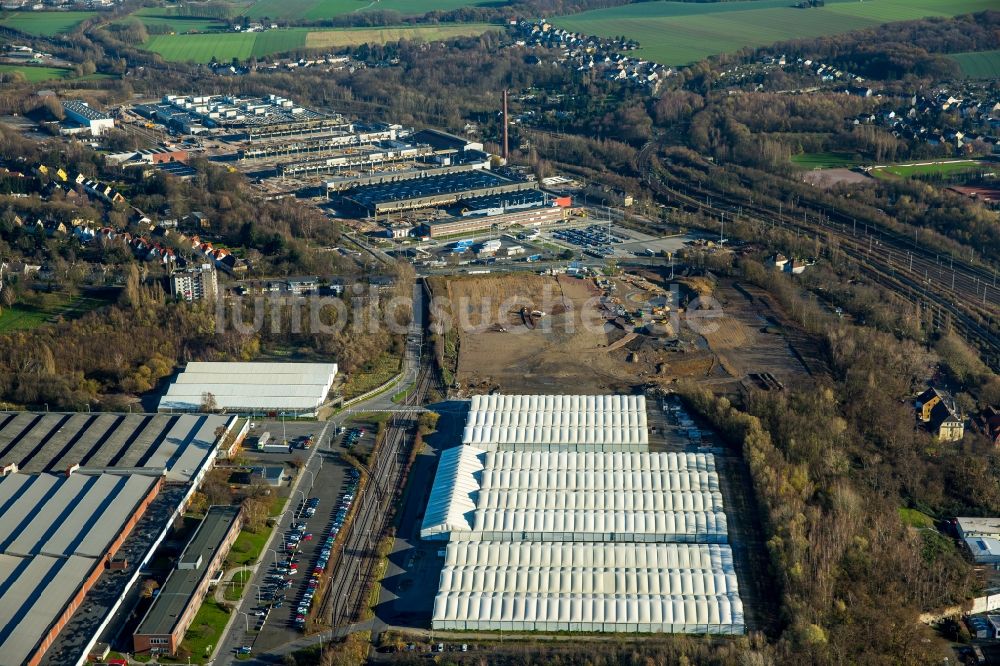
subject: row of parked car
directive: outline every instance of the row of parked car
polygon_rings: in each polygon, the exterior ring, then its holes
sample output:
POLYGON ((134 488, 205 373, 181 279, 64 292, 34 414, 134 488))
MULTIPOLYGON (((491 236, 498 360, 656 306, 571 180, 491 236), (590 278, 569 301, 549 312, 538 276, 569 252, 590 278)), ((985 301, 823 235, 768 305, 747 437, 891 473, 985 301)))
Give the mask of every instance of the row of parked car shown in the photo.
POLYGON ((594 248, 605 247, 612 244, 622 243, 625 239, 612 233, 610 235, 606 228, 599 225, 592 225, 584 229, 572 229, 560 230, 553 233, 554 237, 574 245, 589 249, 594 248))
MULTIPOLYGON (((304 625, 314 597, 315 591, 319 584, 319 580, 326 571, 336 537, 345 522, 347 515, 354 500, 358 485, 359 477, 358 471, 352 468, 349 472, 345 490, 339 498, 325 537, 320 548, 310 576, 307 581, 291 624, 301 629, 304 625)), ((315 512, 320 502, 315 498, 311 498, 306 503, 305 510, 315 512)))
POLYGON ((353 448, 364 435, 365 433, 364 428, 352 428, 345 433, 343 440, 343 446, 349 450, 353 448))

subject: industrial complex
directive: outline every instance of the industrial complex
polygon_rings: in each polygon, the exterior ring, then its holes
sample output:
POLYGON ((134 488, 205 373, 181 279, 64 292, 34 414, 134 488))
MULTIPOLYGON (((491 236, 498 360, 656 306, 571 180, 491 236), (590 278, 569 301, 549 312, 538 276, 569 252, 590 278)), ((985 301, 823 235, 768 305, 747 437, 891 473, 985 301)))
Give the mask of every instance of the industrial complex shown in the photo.
POLYGON ((728 525, 713 454, 707 452, 650 452, 645 399, 637 396, 521 395, 473 396, 461 445, 442 451, 420 532, 421 539, 449 541, 431 621, 434 629, 614 632, 657 632, 742 634, 746 626, 728 536, 728 525))
POLYGON ((163 480, 156 474, 76 473, 70 474, 7 474, 0 482, 0 512, 5 518, 0 524, 0 664, 37 664, 107 567, 123 542, 155 497, 163 480))
POLYGON ((200 414, 188 415, 0 412, 0 513, 6 517, 0 526, 0 666, 81 663, 111 622, 124 598, 141 578, 140 571, 166 537, 207 472, 212 468, 224 440, 235 446, 246 434, 246 423, 234 416, 200 414))

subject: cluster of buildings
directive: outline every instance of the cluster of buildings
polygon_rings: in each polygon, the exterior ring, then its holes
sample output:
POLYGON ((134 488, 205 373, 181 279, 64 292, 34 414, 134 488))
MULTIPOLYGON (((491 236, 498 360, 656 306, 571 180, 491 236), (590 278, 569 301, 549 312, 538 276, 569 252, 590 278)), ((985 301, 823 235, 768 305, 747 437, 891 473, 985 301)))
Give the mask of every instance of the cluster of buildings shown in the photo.
POLYGON ((141 115, 187 134, 196 134, 215 129, 231 131, 251 139, 299 132, 306 129, 319 131, 332 126, 344 125, 343 117, 326 114, 301 106, 286 98, 272 94, 259 98, 252 98, 224 95, 183 96, 179 95, 165 95, 160 103, 135 105, 132 109, 141 115))
MULTIPOLYGON (((93 655, 103 656, 100 642, 118 633, 113 623, 130 592, 144 576, 143 571, 221 452, 220 446, 225 440, 237 446, 246 433, 246 421, 229 415, 182 415, 0 412, 0 506, 5 517, 0 530, 0 664, 83 664, 93 655)), ((185 609, 197 608, 202 598, 191 594, 183 599, 185 609)))
POLYGON ((7 11, 62 11, 72 9, 105 9, 120 4, 121 0, 45 0, 41 1, 35 0, 3 0, 0 4, 0 9, 7 11))
POLYGON ((896 101, 889 101, 877 110, 847 120, 856 125, 878 125, 901 139, 950 149, 954 153, 1000 153, 1000 93, 987 87, 969 84, 961 90, 941 89, 927 94, 917 93, 901 104, 896 101))
POLYGON ((250 420, 233 414, 274 413, 312 416, 326 401, 337 370, 336 364, 256 363, 190 363, 171 385, 156 414, 110 413, 0 412, 0 558, 0 664, 67 666, 104 661, 113 642, 119 650, 150 656, 175 654, 242 527, 244 518, 239 506, 209 506, 153 597, 146 608, 140 605, 138 588, 149 576, 149 568, 217 460, 233 458, 249 430, 250 420), (139 608, 138 623, 122 633, 123 624, 139 608), (204 413, 204 395, 212 394, 212 413, 204 413))
POLYGON ((674 74, 673 70, 660 64, 624 55, 623 51, 630 51, 638 48, 638 43, 633 40, 602 38, 573 32, 557 27, 545 20, 521 20, 514 25, 515 46, 535 46, 559 50, 562 54, 556 61, 557 65, 573 68, 581 72, 595 71, 605 79, 631 83, 655 92, 661 81, 674 74))
POLYGON ((743 634, 745 621, 714 456, 709 453, 650 451, 645 399, 641 396, 527 395, 474 396, 461 444, 442 451, 420 532, 422 539, 448 542, 431 620, 433 629, 510 631, 645 632, 743 634))

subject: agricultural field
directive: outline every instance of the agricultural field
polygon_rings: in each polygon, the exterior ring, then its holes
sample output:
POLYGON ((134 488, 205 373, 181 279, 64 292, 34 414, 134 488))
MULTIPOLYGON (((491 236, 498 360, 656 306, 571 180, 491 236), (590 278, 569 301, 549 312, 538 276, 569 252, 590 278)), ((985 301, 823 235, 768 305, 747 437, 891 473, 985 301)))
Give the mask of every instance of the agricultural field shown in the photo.
POLYGON ((896 178, 907 178, 916 176, 933 175, 945 176, 974 171, 981 166, 980 162, 973 160, 960 160, 956 161, 893 165, 872 170, 872 174, 877 178, 889 179, 896 178))
POLYGON ((331 49, 368 43, 383 43, 402 39, 432 41, 467 35, 479 35, 492 27, 485 24, 456 24, 452 25, 440 25, 314 30, 303 28, 272 30, 259 33, 219 33, 155 35, 144 45, 145 49, 159 54, 169 61, 186 61, 207 63, 214 57, 221 62, 235 58, 243 60, 253 57, 259 58, 303 48, 331 49))
POLYGON ((67 12, 16 12, 7 14, 0 18, 0 26, 16 30, 28 34, 43 36, 51 36, 69 32, 83 21, 97 14, 96 12, 80 11, 71 11, 67 12))
POLYGON ((219 61, 228 61, 234 58, 245 60, 252 56, 260 57, 283 51, 292 50, 304 46, 308 30, 283 30, 260 33, 225 33, 158 35, 154 36, 144 45, 144 49, 160 54, 165 60, 207 63, 214 58, 219 61))
POLYGON ((463 36, 472 36, 481 34, 496 27, 485 24, 445 24, 407 27, 381 27, 316 31, 308 33, 305 44, 307 48, 338 48, 366 43, 383 43, 401 40, 430 41, 438 41, 463 36))
POLYGON ((63 68, 59 68, 40 66, 0 64, 0 79, 5 79, 7 74, 19 73, 23 76, 25 81, 33 83, 38 82, 68 78, 73 74, 72 70, 63 68))
POLYGON ((863 2, 851 0, 828 0, 825 8, 795 9, 788 0, 747 0, 721 3, 690 3, 667 1, 643 2, 562 17, 552 20, 556 25, 572 31, 609 37, 623 35, 641 43, 637 55, 668 65, 684 65, 721 53, 736 51, 745 47, 760 47, 784 40, 819 37, 872 27, 887 22, 909 20, 932 16, 951 16, 996 8, 995 0, 875 0, 863 2))
POLYGON ((950 54, 950 58, 958 63, 964 76, 976 79, 1000 79, 1000 49, 991 51, 960 53, 950 54))
POLYGON ((434 10, 445 11, 467 6, 485 4, 489 0, 262 0, 255 2, 244 14, 251 18, 292 19, 318 20, 361 11, 395 11, 404 16, 421 15, 434 10))
POLYGON ((154 8, 144 8, 132 14, 131 17, 140 20, 147 28, 155 26, 165 26, 175 33, 209 32, 228 28, 222 20, 205 17, 179 16, 170 13, 164 8, 156 7, 154 8))

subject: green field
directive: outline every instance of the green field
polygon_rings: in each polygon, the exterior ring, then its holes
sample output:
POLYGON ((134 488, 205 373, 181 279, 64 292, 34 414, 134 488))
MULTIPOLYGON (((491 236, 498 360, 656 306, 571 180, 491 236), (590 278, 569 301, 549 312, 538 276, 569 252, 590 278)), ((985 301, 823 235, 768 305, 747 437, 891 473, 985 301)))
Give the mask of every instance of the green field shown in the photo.
POLYGON ((0 316, 0 333, 16 330, 31 329, 60 317, 67 319, 75 319, 97 308, 107 304, 112 301, 99 298, 87 297, 73 297, 69 295, 60 293, 40 295, 29 303, 19 303, 9 308, 4 308, 0 316))
POLYGON ((130 15, 139 20, 148 27, 155 26, 165 26, 176 33, 199 32, 206 32, 227 29, 226 23, 218 19, 186 16, 179 16, 172 14, 164 8, 158 7, 154 8, 144 8, 130 15))
POLYGON ((906 178, 925 175, 941 175, 945 176, 975 170, 982 164, 974 160, 954 161, 923 164, 893 165, 873 170, 872 175, 878 178, 889 179, 894 178, 906 178))
POLYGON ((446 11, 463 7, 485 4, 491 0, 262 0, 256 2, 245 12, 246 16, 253 18, 267 17, 273 19, 300 19, 317 20, 360 11, 394 11, 406 16, 422 15, 430 11, 439 10, 446 11))
POLYGON ((609 37, 622 35, 640 42, 639 56, 670 65, 684 65, 716 54, 736 51, 745 47, 761 47, 780 41, 837 34, 876 26, 885 22, 909 20, 930 16, 950 16, 996 8, 996 0, 870 0, 863 2, 851 0, 828 0, 825 8, 795 9, 789 0, 748 0, 722 3, 645 2, 586 12, 554 19, 556 25, 573 31, 609 37))
POLYGON ((950 57, 958 63, 965 77, 978 79, 989 79, 993 80, 1000 79, 1000 49, 991 51, 960 53, 951 54, 950 57))
POLYGON ((853 154, 849 153, 835 152, 824 152, 822 153, 806 153, 792 156, 790 161, 797 166, 810 169, 843 168, 851 167, 861 163, 861 159, 853 154))
POLYGON ((67 78, 73 74, 71 69, 26 65, 16 65, 0 64, 0 73, 4 74, 13 73, 20 73, 27 82, 39 82, 43 81, 67 78))
POLYGON ((29 34, 44 36, 50 36, 69 32, 84 20, 96 15, 96 12, 80 11, 71 11, 69 12, 16 12, 4 15, 0 22, 1 26, 29 34))
POLYGON ((308 30, 304 29, 293 29, 258 33, 234 33, 158 35, 153 37, 144 45, 145 49, 159 54, 169 61, 186 61, 207 63, 214 57, 219 61, 228 61, 235 57, 241 60, 246 60, 252 56, 259 57, 303 47, 308 30))
POLYGON ((252 56, 260 58, 301 48, 329 49, 371 43, 383 43, 403 39, 431 41, 466 35, 479 35, 492 27, 485 24, 450 24, 441 25, 313 30, 306 28, 271 30, 259 33, 224 33, 155 35, 144 45, 145 49, 159 54, 165 59, 171 61, 186 61, 207 63, 214 57, 221 63, 235 58, 245 60, 252 56))

